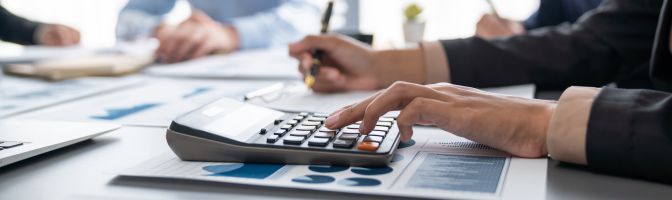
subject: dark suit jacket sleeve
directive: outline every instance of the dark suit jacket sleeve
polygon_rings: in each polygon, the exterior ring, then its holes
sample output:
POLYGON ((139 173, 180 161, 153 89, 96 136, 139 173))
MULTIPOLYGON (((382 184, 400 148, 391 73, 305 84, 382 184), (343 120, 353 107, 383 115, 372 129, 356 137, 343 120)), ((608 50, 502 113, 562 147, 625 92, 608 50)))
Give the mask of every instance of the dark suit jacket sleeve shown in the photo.
POLYGON ((560 26, 538 29, 522 35, 487 41, 476 37, 471 38, 441 41, 444 47, 450 70, 450 79, 452 83, 477 87, 485 87, 532 83, 543 89, 563 89, 572 85, 599 86, 612 82, 624 82, 635 74, 641 74, 645 85, 648 81, 648 63, 662 0, 606 0, 594 11, 590 12, 573 25, 565 24, 560 26))
POLYGON ((4 7, 0 6, 0 40, 21 44, 28 45, 36 44, 36 41, 34 41, 34 34, 40 24, 17 16, 8 11, 4 7))
POLYGON ((632 177, 668 183, 672 183, 672 93, 649 90, 633 90, 610 88, 604 88, 593 102, 589 118, 586 140, 586 153, 588 166, 598 171, 632 177))
POLYGON ((578 18, 588 11, 596 8, 601 2, 601 0, 541 0, 538 10, 527 19, 524 23, 525 28, 529 30, 549 26, 553 26, 568 22, 572 23, 578 20, 578 18))

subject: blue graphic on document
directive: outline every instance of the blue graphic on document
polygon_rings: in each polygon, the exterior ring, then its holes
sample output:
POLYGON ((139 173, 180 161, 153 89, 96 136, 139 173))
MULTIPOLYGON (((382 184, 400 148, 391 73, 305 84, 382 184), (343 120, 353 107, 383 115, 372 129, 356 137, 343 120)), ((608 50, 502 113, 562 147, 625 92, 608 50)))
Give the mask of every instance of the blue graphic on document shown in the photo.
POLYGON ((426 189, 434 189, 488 193, 496 193, 506 159, 505 157, 475 156, 465 156, 441 154, 429 153, 408 182, 407 187, 426 189))
POLYGON ((102 115, 96 115, 89 117, 94 119, 109 120, 115 120, 121 118, 141 112, 151 108, 157 107, 158 106, 162 104, 156 103, 142 103, 144 104, 140 104, 128 107, 122 108, 109 108, 105 109, 106 114, 102 115))
POLYGON ((191 91, 190 92, 183 95, 182 98, 184 99, 192 97, 209 91, 212 89, 209 87, 198 87, 196 88, 195 88, 191 91))
POLYGON ((338 181, 339 184, 349 186, 376 186, 381 184, 381 181, 371 178, 363 178, 356 177, 352 178, 348 178, 338 181))
POLYGON ((201 168, 204 170, 211 173, 210 176, 238 177, 239 178, 264 179, 270 176, 282 168, 285 164, 267 164, 245 163, 229 163, 225 164, 211 165, 201 168))
POLYGON ((346 170, 350 167, 345 166, 341 166, 323 165, 312 165, 308 167, 311 171, 323 173, 339 172, 342 171, 346 170))
POLYGON ((314 184, 329 183, 335 181, 335 178, 331 177, 332 176, 318 175, 307 175, 298 177, 292 179, 293 182, 303 183, 310 184, 314 184))
POLYGON ((386 166, 384 167, 377 167, 373 168, 363 167, 352 167, 351 170, 354 173, 362 175, 377 175, 386 174, 391 172, 394 170, 391 168, 386 166))

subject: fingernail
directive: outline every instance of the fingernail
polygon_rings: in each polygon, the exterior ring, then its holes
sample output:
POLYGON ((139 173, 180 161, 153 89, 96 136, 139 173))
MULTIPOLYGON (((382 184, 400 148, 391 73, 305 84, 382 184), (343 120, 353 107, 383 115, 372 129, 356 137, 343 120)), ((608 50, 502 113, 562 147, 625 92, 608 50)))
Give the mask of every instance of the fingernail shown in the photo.
POLYGON ((335 115, 333 115, 328 117, 325 123, 326 126, 329 127, 333 127, 339 119, 340 117, 340 113, 339 113, 335 115))

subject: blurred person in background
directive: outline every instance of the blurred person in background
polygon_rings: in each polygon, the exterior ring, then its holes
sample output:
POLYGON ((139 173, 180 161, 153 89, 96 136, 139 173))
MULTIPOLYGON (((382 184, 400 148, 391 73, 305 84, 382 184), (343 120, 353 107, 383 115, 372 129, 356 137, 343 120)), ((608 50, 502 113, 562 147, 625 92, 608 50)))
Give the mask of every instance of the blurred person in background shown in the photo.
POLYGON ((129 41, 152 37, 156 37, 160 43, 156 53, 159 60, 170 63, 183 61, 204 56, 213 53, 225 53, 237 50, 283 46, 304 36, 309 33, 313 33, 318 30, 320 13, 317 6, 301 0, 254 0, 234 1, 188 0, 193 12, 186 20, 175 26, 165 24, 162 17, 175 7, 177 0, 130 0, 120 13, 117 29, 117 38, 121 41, 129 41))
POLYGON ((560 25, 564 23, 568 25, 577 21, 585 13, 598 7, 602 0, 541 0, 538 10, 523 22, 502 18, 491 13, 483 15, 477 23, 476 35, 482 38, 487 39, 498 37, 516 35, 524 33, 527 31, 544 27, 560 25))
POLYGON ((80 33, 75 29, 64 25, 54 24, 50 24, 32 21, 15 15, 0 5, 0 40, 25 45, 36 45, 59 46, 77 45, 80 41, 80 33))

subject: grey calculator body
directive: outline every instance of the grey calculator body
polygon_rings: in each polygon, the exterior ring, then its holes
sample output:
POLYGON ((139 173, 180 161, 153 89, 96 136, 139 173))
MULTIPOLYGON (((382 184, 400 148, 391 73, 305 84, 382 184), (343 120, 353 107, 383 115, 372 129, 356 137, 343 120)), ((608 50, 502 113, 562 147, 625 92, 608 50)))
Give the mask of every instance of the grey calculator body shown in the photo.
POLYGON ((315 122, 327 117, 321 114, 301 113, 286 113, 229 99, 223 98, 181 116, 174 120, 167 131, 166 137, 168 144, 172 150, 180 159, 188 161, 233 162, 336 165, 357 166, 383 166, 389 163, 399 142, 399 131, 392 117, 380 122, 381 126, 376 126, 380 137, 359 134, 359 137, 348 137, 357 129, 345 127, 339 130, 333 130, 333 137, 329 138, 322 130, 329 131, 323 126, 323 122, 302 141, 295 141, 296 137, 305 134, 303 124, 315 125, 315 122), (360 150, 360 145, 370 147, 371 141, 378 141, 376 149, 360 150), (346 144, 342 138, 352 139, 353 143, 349 148, 346 144), (324 144, 323 138, 327 138, 328 142, 324 144), (283 134, 278 134, 283 130, 288 130, 283 134), (387 130, 383 136, 383 130, 387 130))

